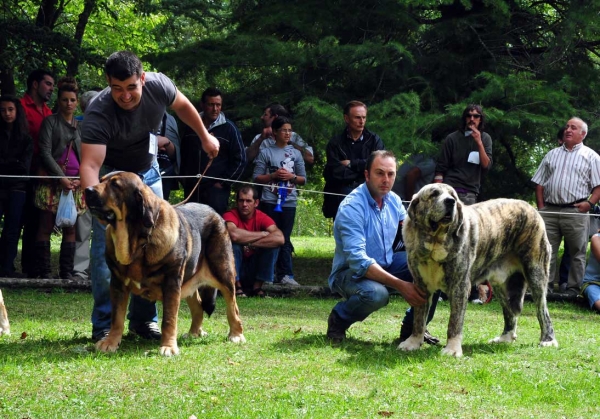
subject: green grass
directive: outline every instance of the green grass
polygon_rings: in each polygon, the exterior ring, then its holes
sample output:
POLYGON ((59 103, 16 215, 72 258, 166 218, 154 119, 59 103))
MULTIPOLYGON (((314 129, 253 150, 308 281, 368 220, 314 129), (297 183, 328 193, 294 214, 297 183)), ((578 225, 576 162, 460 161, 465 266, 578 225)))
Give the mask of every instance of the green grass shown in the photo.
MULTIPOLYGON (((238 301, 248 343, 240 345, 225 342, 227 328, 222 299, 218 301, 217 312, 206 322, 207 338, 187 341, 180 339, 181 355, 170 359, 158 356, 158 344, 126 338, 116 354, 95 353, 89 339, 91 328, 89 318, 92 302, 90 294, 3 290, 12 326, 12 335, 0 338, 0 418, 187 418, 191 416, 214 418, 377 418, 381 417, 454 418, 579 418, 600 417, 596 401, 600 370, 600 326, 598 316, 579 306, 559 303, 549 304, 560 348, 538 348, 539 330, 532 303, 527 303, 520 321, 519 338, 513 345, 489 345, 485 342, 501 331, 502 316, 497 302, 482 306, 470 305, 466 316, 463 359, 442 357, 439 347, 425 346, 414 354, 397 351, 395 343, 406 302, 393 296, 389 305, 350 329, 348 342, 339 347, 331 347, 324 338, 327 317, 336 299, 285 298, 245 299, 238 301)), ((449 305, 443 302, 429 328, 433 334, 444 337, 449 305)), ((189 311, 184 305, 180 312, 180 335, 189 328, 189 311)))

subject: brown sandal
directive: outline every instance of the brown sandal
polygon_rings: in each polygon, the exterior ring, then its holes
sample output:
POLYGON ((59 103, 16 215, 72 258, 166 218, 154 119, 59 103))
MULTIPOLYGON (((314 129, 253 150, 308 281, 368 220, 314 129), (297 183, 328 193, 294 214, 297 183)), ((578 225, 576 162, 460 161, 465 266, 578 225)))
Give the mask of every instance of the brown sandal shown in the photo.
POLYGON ((236 286, 235 294, 236 298, 244 298, 248 296, 244 293, 243 288, 236 286))

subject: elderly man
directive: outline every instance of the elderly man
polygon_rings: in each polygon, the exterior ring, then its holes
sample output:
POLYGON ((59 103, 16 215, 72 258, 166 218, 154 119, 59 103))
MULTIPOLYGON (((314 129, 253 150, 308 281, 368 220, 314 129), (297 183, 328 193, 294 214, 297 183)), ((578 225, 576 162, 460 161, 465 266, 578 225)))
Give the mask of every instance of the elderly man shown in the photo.
POLYGON ((344 106, 343 113, 346 126, 342 133, 333 137, 327 145, 326 152, 327 161, 323 174, 325 181, 324 192, 323 215, 327 218, 335 218, 341 201, 355 188, 365 181, 365 168, 367 159, 373 151, 384 149, 384 144, 378 135, 366 129, 367 107, 364 103, 357 101, 351 101, 344 106))
MULTIPOLYGON (((406 212, 399 197, 391 190, 396 174, 396 159, 390 151, 379 150, 372 153, 365 163, 365 182, 357 187, 343 200, 334 223, 334 237, 336 245, 329 283, 331 290, 341 295, 345 300, 337 303, 328 319, 327 336, 332 343, 339 344, 345 339, 347 329, 356 322, 362 321, 372 313, 388 304, 389 300, 388 288, 397 290, 412 306, 426 304, 425 292, 414 286, 407 262, 406 252, 393 252, 392 245, 399 226, 406 216, 406 212)), ((411 308, 403 320, 400 339, 404 340, 412 333, 413 319, 411 308)), ((438 298, 432 298, 428 321, 433 317, 438 298)), ((426 334, 426 343, 437 344, 438 339, 426 334)))
POLYGON ((579 118, 573 117, 568 121, 564 131, 563 144, 547 153, 532 179, 536 186, 536 198, 537 206, 545 222, 547 234, 552 248, 549 285, 552 289, 552 282, 555 276, 557 253, 562 237, 570 252, 570 267, 567 286, 567 293, 575 295, 579 293, 585 270, 586 256, 590 219, 586 214, 600 199, 600 156, 582 143, 588 131, 587 124, 579 118))

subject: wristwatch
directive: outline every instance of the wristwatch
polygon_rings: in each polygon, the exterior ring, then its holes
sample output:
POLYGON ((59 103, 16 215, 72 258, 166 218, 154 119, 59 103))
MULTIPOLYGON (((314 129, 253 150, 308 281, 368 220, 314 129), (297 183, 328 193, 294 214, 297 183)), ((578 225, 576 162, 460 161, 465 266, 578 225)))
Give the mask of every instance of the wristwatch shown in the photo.
POLYGON ((292 179, 294 184, 298 183, 297 182, 297 175, 294 175, 293 179, 292 179))

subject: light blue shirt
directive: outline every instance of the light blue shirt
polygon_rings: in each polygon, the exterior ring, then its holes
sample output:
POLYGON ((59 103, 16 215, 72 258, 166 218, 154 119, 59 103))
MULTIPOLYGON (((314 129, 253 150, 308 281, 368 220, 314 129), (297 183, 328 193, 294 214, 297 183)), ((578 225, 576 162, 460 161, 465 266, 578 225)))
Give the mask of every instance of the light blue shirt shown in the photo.
POLYGON ((339 273, 348 269, 354 272, 353 277, 357 279, 363 278, 370 266, 375 263, 387 268, 392 263, 393 253, 392 245, 400 222, 404 220, 406 213, 399 196, 393 192, 389 192, 383 199, 383 205, 380 209, 368 190, 365 182, 351 192, 341 203, 334 224, 334 237, 336 245, 331 274, 329 278, 330 287, 339 273))

